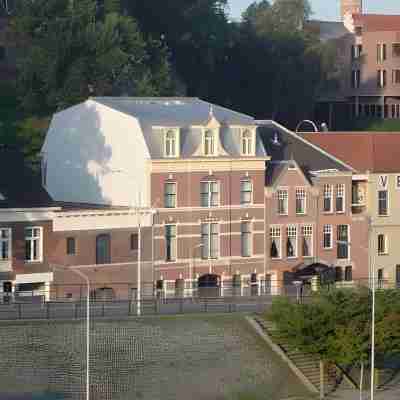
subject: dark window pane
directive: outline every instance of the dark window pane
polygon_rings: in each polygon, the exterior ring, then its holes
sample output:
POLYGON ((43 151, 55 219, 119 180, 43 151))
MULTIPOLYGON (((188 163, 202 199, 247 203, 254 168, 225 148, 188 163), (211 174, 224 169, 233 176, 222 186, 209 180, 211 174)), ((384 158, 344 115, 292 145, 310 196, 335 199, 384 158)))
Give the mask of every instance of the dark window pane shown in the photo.
POLYGON ((342 267, 335 267, 335 280, 339 282, 343 280, 343 272, 342 267))
POLYGON ((96 239, 96 264, 106 264, 111 263, 110 242, 110 235, 106 234, 101 234, 103 235, 98 235, 96 239))
POLYGON ((346 266, 345 269, 345 281, 351 281, 353 280, 352 275, 352 266, 346 266))
POLYGON ((75 242, 75 238, 71 237, 69 237, 68 239, 67 237, 66 243, 67 251, 66 249, 67 255, 74 255, 76 251, 75 242))
POLYGON ((133 250, 138 250, 138 234, 136 233, 132 234, 131 233, 130 240, 130 249, 133 250))

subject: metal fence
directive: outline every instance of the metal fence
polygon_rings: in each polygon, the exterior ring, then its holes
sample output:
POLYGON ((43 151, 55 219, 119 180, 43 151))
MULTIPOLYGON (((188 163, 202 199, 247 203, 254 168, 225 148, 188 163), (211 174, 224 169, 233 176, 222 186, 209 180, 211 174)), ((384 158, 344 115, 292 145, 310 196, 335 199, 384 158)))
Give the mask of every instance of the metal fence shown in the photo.
MULTIPOLYGON (((169 315, 195 313, 222 313, 245 312, 263 312, 272 304, 272 296, 253 296, 247 297, 244 296, 240 297, 189 297, 154 299, 143 299, 140 303, 141 316, 156 315, 169 315)), ((39 303, 19 302, 15 302, 7 304, 0 304, 0 320, 43 319, 80 319, 86 317, 86 302, 83 298, 81 301, 50 301, 39 303)), ((138 302, 133 300, 105 300, 101 301, 90 302, 90 317, 95 319, 98 318, 123 318, 137 315, 138 307, 138 302)))

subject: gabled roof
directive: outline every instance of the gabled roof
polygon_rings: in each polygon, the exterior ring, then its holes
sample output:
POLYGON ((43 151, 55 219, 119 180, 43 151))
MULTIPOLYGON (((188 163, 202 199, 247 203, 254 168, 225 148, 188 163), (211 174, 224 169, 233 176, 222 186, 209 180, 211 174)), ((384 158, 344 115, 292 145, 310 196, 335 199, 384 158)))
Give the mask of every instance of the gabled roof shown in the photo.
POLYGON ((364 31, 374 32, 381 31, 399 31, 400 27, 400 15, 371 14, 353 14, 353 18, 355 26, 362 26, 364 31))
POLYGON ((267 153, 273 161, 286 161, 295 160, 297 164, 309 180, 311 180, 309 173, 313 171, 334 170, 345 172, 354 170, 351 166, 340 160, 333 155, 327 152, 304 139, 303 137, 293 132, 274 121, 257 121, 260 127, 259 129, 260 135, 267 153))
POLYGON ((280 180, 291 167, 297 168, 299 174, 304 178, 306 184, 311 184, 310 178, 306 171, 305 171, 299 166, 295 160, 290 160, 288 161, 281 161, 275 162, 273 161, 268 163, 266 171, 266 186, 274 186, 278 184, 280 180))
POLYGON ((0 190, 3 200, 0 199, 0 208, 26 208, 49 207, 53 207, 54 203, 44 188, 42 188, 40 176, 25 166, 22 155, 16 150, 3 147, 0 147, 0 177, 0 190))
POLYGON ((334 132, 330 133, 306 133, 302 135, 309 142, 334 155, 360 172, 391 173, 400 173, 400 133, 393 132, 389 133, 379 132, 334 132))
POLYGON ((203 125, 209 120, 210 106, 215 117, 220 123, 224 123, 230 125, 254 125, 254 118, 244 114, 216 105, 209 103, 198 98, 180 97, 161 98, 121 97, 94 97, 92 100, 121 112, 135 117, 142 121, 155 126, 180 126, 203 125))

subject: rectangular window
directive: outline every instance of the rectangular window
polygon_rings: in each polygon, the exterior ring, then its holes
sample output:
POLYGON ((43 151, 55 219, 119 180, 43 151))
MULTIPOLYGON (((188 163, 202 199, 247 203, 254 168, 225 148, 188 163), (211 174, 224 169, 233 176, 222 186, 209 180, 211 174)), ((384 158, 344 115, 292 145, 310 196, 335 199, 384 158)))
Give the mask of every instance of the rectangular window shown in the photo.
POLYGON ((241 225, 241 251, 242 257, 250 257, 251 255, 251 222, 242 222, 241 225))
POLYGON ((270 238, 271 242, 270 255, 271 259, 280 259, 281 257, 281 228, 279 227, 270 227, 270 238))
POLYGON ((346 266, 345 269, 345 281, 349 281, 348 282, 353 280, 352 273, 352 266, 346 266))
POLYGON ((218 183, 213 181, 208 181, 210 182, 201 182, 201 206, 204 207, 215 207, 219 205, 219 192, 218 183))
POLYGON ((305 214, 306 212, 306 190, 303 188, 296 188, 296 214, 305 214))
POLYGON ((324 188, 323 197, 324 195, 323 210, 325 212, 332 212, 332 198, 333 194, 332 185, 328 184, 326 184, 325 183, 324 188))
POLYGON ((164 141, 165 145, 164 150, 165 157, 177 157, 177 142, 178 142, 177 138, 178 134, 177 131, 173 130, 168 130, 165 134, 164 141))
POLYGON ((383 234, 379 234, 378 237, 378 255, 383 255, 388 254, 387 241, 387 237, 383 234))
POLYGON ((287 229, 287 257, 289 258, 293 258, 297 257, 297 227, 295 226, 288 226, 287 229))
POLYGON ((243 156, 247 156, 254 155, 253 144, 253 135, 251 131, 247 130, 246 129, 243 133, 242 131, 242 139, 241 137, 242 143, 242 154, 243 156))
POLYGON ((386 60, 386 44, 377 44, 377 62, 380 63, 381 63, 386 60))
POLYGON ((343 281, 343 272, 342 267, 338 266, 336 266, 335 269, 335 280, 336 282, 340 282, 343 281))
POLYGON ((66 251, 67 255, 75 255, 76 253, 76 245, 75 238, 73 237, 68 237, 66 240, 66 251))
POLYGON ((358 26, 356 27, 355 28, 355 35, 358 36, 362 36, 362 27, 358 26))
POLYGON ((166 255, 166 261, 176 261, 177 251, 176 228, 176 225, 166 225, 165 228, 165 233, 166 255))
POLYGON ((395 276, 396 280, 396 288, 400 288, 400 265, 396 265, 396 278, 395 276))
POLYGON ((204 134, 204 155, 209 156, 215 155, 215 147, 216 149, 215 142, 215 135, 214 131, 210 130, 207 130, 204 134))
POLYGON ((332 225, 324 225, 323 230, 323 245, 324 249, 332 249, 333 245, 332 240, 332 225))
POLYGON ((400 69, 394 69, 392 72, 392 80, 393 84, 400 84, 400 69))
POLYGON ((378 215, 381 216, 387 216, 388 214, 388 194, 386 190, 380 190, 382 191, 378 191, 378 215))
POLYGON ((360 58, 362 53, 362 45, 353 45, 352 48, 352 59, 354 60, 360 58))
POLYGON ((111 238, 110 234, 105 233, 107 234, 101 234, 97 235, 96 240, 96 264, 110 264, 111 262, 111 238))
POLYGON ((217 259, 219 252, 219 245, 218 224, 216 223, 206 223, 201 225, 201 232, 202 254, 202 259, 217 259))
POLYGON ((313 255, 313 229, 312 225, 305 225, 307 226, 302 226, 302 232, 301 230, 302 236, 302 253, 303 257, 312 257, 313 255))
POLYGON ((174 182, 166 182, 164 186, 164 204, 165 208, 175 208, 176 206, 176 183, 174 182))
POLYGON ((5 260, 9 260, 11 257, 11 228, 1 228, 0 231, 0 261, 5 260))
POLYGON ((278 214, 281 215, 288 215, 288 190, 284 190, 280 189, 282 190, 278 190, 277 194, 278 198, 278 214))
POLYGON ((400 56, 400 43, 393 43, 392 46, 392 56, 395 58, 399 58, 400 56))
POLYGON ((130 235, 130 249, 133 250, 138 250, 138 233, 134 233, 130 235))
POLYGON ((338 225, 337 230, 337 258, 340 259, 348 259, 349 257, 349 226, 347 225, 338 225))
POLYGON ((25 260, 33 262, 34 261, 42 261, 42 227, 30 227, 25 229, 25 260))
POLYGON ((344 212, 345 210, 345 185, 343 184, 338 184, 336 188, 336 212, 344 212))
POLYGON ((251 204, 252 202, 252 194, 253 190, 252 183, 250 180, 243 180, 245 181, 241 181, 240 188, 241 188, 240 197, 240 201, 242 205, 251 204))
POLYGON ((352 70, 351 83, 351 87, 354 88, 359 88, 360 86, 361 76, 361 72, 358 68, 357 70, 352 70))
POLYGON ((378 70, 377 73, 377 85, 379 88, 383 88, 386 87, 387 79, 387 74, 386 70, 378 70))

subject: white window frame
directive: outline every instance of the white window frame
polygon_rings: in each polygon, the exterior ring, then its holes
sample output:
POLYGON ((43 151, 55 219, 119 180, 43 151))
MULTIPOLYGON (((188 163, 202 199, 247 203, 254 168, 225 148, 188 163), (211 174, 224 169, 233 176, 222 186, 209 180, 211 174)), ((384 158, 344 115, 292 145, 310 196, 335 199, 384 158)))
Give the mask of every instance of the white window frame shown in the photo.
POLYGON ((252 205, 253 203, 253 183, 251 179, 249 178, 247 179, 242 179, 240 182, 240 204, 245 206, 246 205, 252 205), (251 190, 250 193, 250 202, 244 202, 243 199, 242 193, 249 193, 249 191, 244 191, 243 188, 243 184, 246 183, 250 183, 251 190))
POLYGON ((326 224, 324 225, 323 226, 323 241, 322 246, 323 244, 323 249, 327 250, 329 249, 333 249, 333 226, 330 224, 326 224), (325 235, 329 235, 328 234, 330 235, 330 246, 326 247, 325 244, 325 235))
POLYGON ((165 224, 165 261, 169 263, 171 263, 176 262, 176 261, 178 258, 178 228, 177 224, 165 224), (175 256, 175 257, 171 259, 168 259, 167 256, 167 227, 174 227, 175 229, 175 235, 173 245, 173 249, 171 253, 176 255, 175 256))
POLYGON ((323 191, 323 213, 333 213, 333 185, 331 184, 324 184, 323 191), (325 199, 329 199, 328 198, 330 199, 330 208, 329 210, 325 210, 325 199), (328 195, 329 193, 329 197, 328 195))
POLYGON ((296 210, 296 215, 305 215, 307 212, 307 193, 306 188, 302 187, 296 187, 295 192, 295 196, 296 202, 295 206, 296 210), (302 211, 300 212, 298 212, 297 207, 297 202, 298 200, 302 200, 302 211))
MULTIPOLYGON (((165 181, 164 184, 164 208, 169 209, 174 209, 178 207, 178 189, 177 182, 175 181, 165 181), (174 193, 175 199, 174 206, 172 207, 167 207, 167 201, 166 203, 167 194, 166 189, 167 185, 174 185, 175 189, 175 195, 174 193)), ((172 193, 171 195, 168 196, 172 196, 172 193)))
POLYGON ((215 156, 217 153, 217 130, 215 129, 205 129, 203 133, 203 152, 204 156, 209 157, 215 156), (207 143, 210 140, 206 137, 209 132, 212 134, 211 137, 212 140, 211 145, 212 145, 211 152, 207 151, 209 150, 208 146, 211 144, 207 143))
POLYGON ((270 228, 270 241, 269 254, 271 259, 274 260, 278 260, 282 259, 282 227, 279 225, 271 225, 270 228), (278 242, 279 246, 277 247, 278 251, 278 257, 271 257, 271 248, 273 240, 274 239, 278 239, 279 241, 278 242))
POLYGON ((24 232, 24 240, 26 246, 26 241, 29 240, 30 242, 30 257, 31 258, 23 260, 27 263, 33 263, 42 262, 43 260, 43 227, 37 226, 28 226, 30 227, 25 227, 24 232), (39 252, 37 259, 33 259, 33 253, 34 240, 38 240, 38 254, 39 252), (33 233, 35 229, 39 229, 39 236, 27 236, 27 232, 29 229, 33 233))
POLYGON ((377 215, 381 217, 385 217, 389 216, 389 191, 388 189, 384 189, 382 190, 378 190, 377 195, 378 193, 377 215), (380 212, 380 197, 379 197, 381 192, 386 192, 386 213, 382 214, 380 212))
POLYGON ((180 156, 180 128, 176 127, 171 127, 167 128, 162 128, 163 138, 163 149, 164 157, 169 158, 176 158, 180 156), (172 147, 166 143, 170 140, 167 137, 169 133, 174 133, 174 137, 172 141, 173 145, 172 147), (171 151, 172 148, 172 153, 171 151))
POLYGON ((286 228, 286 240, 287 238, 286 245, 286 255, 287 259, 294 259, 298 257, 298 240, 299 234, 297 225, 288 225, 286 228), (287 243, 288 242, 290 238, 295 238, 294 243, 295 244, 294 249, 294 255, 292 256, 288 256, 288 252, 287 243), (295 235, 291 234, 295 231, 295 235))
MULTIPOLYGON (((347 226, 347 258, 340 258, 340 259, 337 257, 338 260, 350 260, 351 258, 351 249, 350 242, 351 244, 350 231, 350 225, 348 224, 340 224, 336 226, 337 232, 336 237, 338 237, 339 231, 339 227, 342 226, 347 226)), ((337 248, 340 244, 341 243, 337 243, 337 248)))
POLYGON ((4 261, 8 261, 12 259, 12 229, 7 227, 1 227, 0 230, 0 262, 4 261), (7 258, 2 258, 4 242, 8 244, 7 249, 7 258), (3 237, 3 232, 7 232, 6 237, 3 237))
POLYGON ((241 148, 241 155, 244 156, 254 156, 255 154, 255 131, 247 128, 245 128, 241 130, 241 140, 240 144, 241 148), (245 136, 248 132, 249 136, 245 138, 245 136))
POLYGON ((288 208, 289 202, 289 192, 287 188, 278 188, 277 193, 277 213, 278 215, 287 216, 289 212, 288 208), (280 205, 280 201, 283 200, 285 201, 284 206, 285 209, 284 212, 281 212, 280 205))
POLYGON ((382 63, 387 60, 387 44, 385 43, 377 43, 377 63, 382 63), (384 50, 385 48, 385 52, 384 50))
POLYGON ((314 245, 313 234, 314 232, 313 225, 309 224, 307 225, 302 225, 301 228, 301 243, 302 257, 305 258, 312 258, 314 253, 314 245), (311 244, 310 248, 309 255, 305 256, 303 253, 303 242, 304 238, 311 238, 310 242, 311 244))
POLYGON ((387 85, 387 70, 385 69, 378 69, 379 79, 377 82, 379 88, 385 88, 387 85))
POLYGON ((337 207, 337 201, 335 201, 335 208, 337 213, 345 213, 346 206, 345 205, 345 184, 343 183, 341 183, 336 185, 336 199, 338 198, 342 198, 342 203, 343 207, 342 210, 338 210, 337 207))
POLYGON ((220 205, 220 182, 216 180, 202 180, 200 183, 200 206, 206 208, 219 207, 220 205), (207 184, 208 189, 207 194, 208 192, 208 198, 207 205, 203 205, 202 202, 202 194, 203 194, 202 190, 202 186, 203 184, 207 184), (217 202, 216 206, 211 204, 212 195, 211 186, 212 184, 216 184, 217 188, 217 202))
POLYGON ((203 236, 207 236, 203 234, 203 226, 208 226, 208 253, 206 256, 205 251, 205 245, 201 246, 202 248, 201 253, 202 259, 207 260, 214 260, 219 258, 220 252, 221 243, 220 242, 221 238, 220 231, 220 227, 218 222, 202 222, 200 227, 201 243, 202 245, 203 243, 203 236), (217 228, 217 241, 218 247, 216 252, 216 256, 214 257, 211 256, 212 232, 212 225, 215 225, 217 228))
POLYGON ((251 221, 249 220, 242 220, 241 223, 241 256, 247 258, 252 257, 253 253, 253 225, 251 221), (243 247, 244 241, 244 234, 245 232, 248 236, 249 244, 249 250, 248 254, 244 254, 244 245, 243 247), (243 228, 244 224, 248 224, 249 228, 249 231, 244 231, 243 228))
POLYGON ((388 238, 386 234, 378 234, 377 239, 377 251, 378 255, 387 255, 389 254, 388 247, 388 238), (380 236, 383 236, 383 244, 384 246, 383 251, 380 251, 379 246, 379 240, 380 236))

